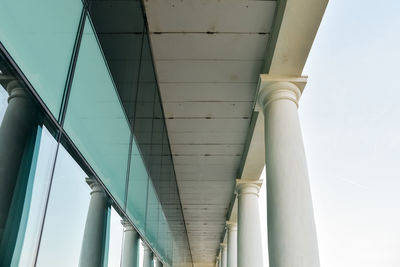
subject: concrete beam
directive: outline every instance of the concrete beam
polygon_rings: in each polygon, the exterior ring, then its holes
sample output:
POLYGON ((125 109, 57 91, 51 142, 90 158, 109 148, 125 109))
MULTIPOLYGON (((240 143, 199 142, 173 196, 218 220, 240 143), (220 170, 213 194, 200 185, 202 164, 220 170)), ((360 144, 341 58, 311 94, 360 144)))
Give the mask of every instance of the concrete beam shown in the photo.
POLYGON ((272 75, 299 76, 301 75, 313 42, 329 0, 279 0, 276 11, 272 33, 268 43, 263 72, 272 75))

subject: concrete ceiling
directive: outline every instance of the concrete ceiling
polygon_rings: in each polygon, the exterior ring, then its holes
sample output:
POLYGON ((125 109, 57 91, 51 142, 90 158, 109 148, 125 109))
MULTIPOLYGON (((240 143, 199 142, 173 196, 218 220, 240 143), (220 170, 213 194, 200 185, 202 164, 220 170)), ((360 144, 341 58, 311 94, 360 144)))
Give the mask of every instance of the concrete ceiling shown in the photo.
POLYGON ((265 52, 274 17, 276 1, 253 1, 237 0, 233 1, 209 0, 144 0, 149 27, 152 47, 170 141, 194 266, 214 266, 215 260, 224 231, 226 216, 232 197, 236 178, 246 143, 259 76, 264 65, 265 52))

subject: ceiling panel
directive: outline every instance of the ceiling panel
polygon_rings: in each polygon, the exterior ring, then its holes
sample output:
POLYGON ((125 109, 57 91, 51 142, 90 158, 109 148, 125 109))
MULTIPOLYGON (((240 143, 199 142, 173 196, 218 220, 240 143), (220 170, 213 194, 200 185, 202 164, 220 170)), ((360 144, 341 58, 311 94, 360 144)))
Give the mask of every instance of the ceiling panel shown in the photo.
POLYGON ((229 145, 218 144, 214 145, 174 145, 174 150, 175 156, 186 155, 190 156, 193 155, 239 155, 243 152, 244 146, 245 145, 229 145))
POLYGON ((239 155, 206 155, 208 156, 201 155, 197 155, 191 156, 183 155, 181 156, 174 156, 174 163, 177 168, 181 167, 182 166, 196 166, 201 168, 205 166, 217 166, 225 168, 229 168, 231 165, 234 169, 242 157, 239 155))
MULTIPOLYGON (((212 181, 216 179, 221 180, 226 180, 229 176, 229 180, 233 181, 235 179, 232 177, 236 176, 237 170, 233 164, 225 166, 219 165, 207 165, 205 169, 203 166, 184 164, 186 165, 176 165, 175 171, 182 176, 180 180, 186 180, 191 178, 198 179, 208 178, 207 181, 212 181), (192 175, 197 172, 200 175, 192 175)), ((185 192, 180 192, 183 193, 185 192)))
POLYGON ((246 133, 250 122, 250 118, 246 118, 234 119, 230 118, 216 119, 189 118, 188 118, 184 118, 180 119, 167 119, 167 126, 172 128, 174 132, 193 132, 198 133, 205 132, 209 133, 210 132, 223 132, 228 133, 234 131, 246 130, 246 133))
POLYGON ((155 60, 178 60, 176 59, 191 60, 197 59, 206 60, 263 60, 264 56, 265 48, 268 38, 268 34, 251 34, 253 33, 245 34, 224 33, 218 34, 210 34, 188 33, 184 34, 170 33, 164 33, 162 34, 152 34, 151 38, 154 44, 153 48, 155 52, 154 57, 155 60))
POLYGON ((150 32, 239 32, 246 33, 250 32, 261 33, 267 33, 271 30, 276 1, 231 1, 209 0, 145 0, 145 6, 149 24, 150 32))
POLYGON ((201 102, 208 101, 254 101, 257 82, 252 83, 160 83, 161 96, 164 103, 180 101, 184 102, 187 101, 197 101, 201 102))
POLYGON ((253 83, 257 81, 264 61, 260 60, 237 61, 239 60, 218 60, 220 61, 212 60, 156 60, 156 66, 158 77, 158 81, 162 83, 171 82, 182 82, 197 83, 208 82, 236 82, 253 83))
POLYGON ((183 118, 185 117, 198 118, 249 118, 252 113, 253 101, 235 102, 220 101, 214 102, 191 102, 168 102, 164 104, 164 110, 166 118, 183 118))
POLYGON ((169 132, 170 143, 172 146, 172 152, 173 150, 173 145, 177 144, 181 145, 182 144, 205 144, 209 145, 214 144, 227 144, 244 145, 247 135, 247 131, 230 132, 232 133, 228 134, 225 132, 174 132, 172 126, 167 126, 168 129, 171 129, 171 132, 169 132))

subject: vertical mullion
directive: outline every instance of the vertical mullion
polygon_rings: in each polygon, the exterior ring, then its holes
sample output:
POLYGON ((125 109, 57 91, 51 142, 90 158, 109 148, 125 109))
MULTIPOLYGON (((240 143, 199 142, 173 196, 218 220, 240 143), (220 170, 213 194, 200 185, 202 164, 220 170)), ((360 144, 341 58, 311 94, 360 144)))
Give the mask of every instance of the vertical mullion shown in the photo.
POLYGON ((69 69, 66 83, 64 93, 62 104, 59 117, 59 122, 61 127, 63 127, 65 119, 66 112, 68 107, 69 99, 70 94, 73 80, 80 47, 84 29, 87 13, 86 9, 84 6, 83 8, 78 29, 77 34, 77 35, 74 46, 69 69))
POLYGON ((136 91, 135 100, 134 104, 135 104, 134 110, 135 110, 132 118, 132 122, 129 121, 129 117, 128 116, 129 127, 131 131, 129 149, 128 162, 127 171, 127 175, 125 187, 125 189, 124 210, 128 209, 127 208, 128 194, 129 190, 130 174, 131 171, 130 167, 132 158, 133 142, 134 138, 134 132, 135 118, 137 106, 137 99, 139 87, 140 74, 141 66, 141 62, 143 47, 143 32, 142 30, 142 35, 140 52, 139 59, 138 70, 138 74, 136 84, 136 91))

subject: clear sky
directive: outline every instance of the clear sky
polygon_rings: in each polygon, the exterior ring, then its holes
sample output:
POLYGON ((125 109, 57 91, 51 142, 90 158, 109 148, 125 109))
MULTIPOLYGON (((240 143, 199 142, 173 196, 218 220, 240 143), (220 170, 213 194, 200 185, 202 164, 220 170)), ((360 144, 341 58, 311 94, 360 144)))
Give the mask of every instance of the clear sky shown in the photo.
POLYGON ((299 112, 307 156, 320 252, 321 267, 400 267, 400 81, 400 1, 392 0, 380 1, 362 0, 331 0, 328 6, 303 73, 310 78, 300 102, 299 112))

